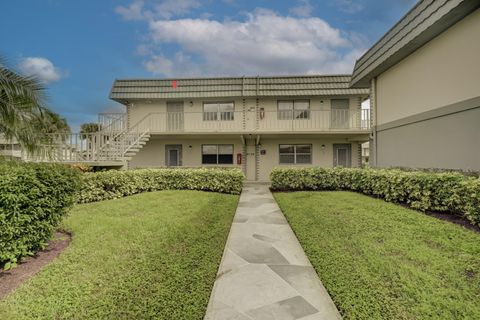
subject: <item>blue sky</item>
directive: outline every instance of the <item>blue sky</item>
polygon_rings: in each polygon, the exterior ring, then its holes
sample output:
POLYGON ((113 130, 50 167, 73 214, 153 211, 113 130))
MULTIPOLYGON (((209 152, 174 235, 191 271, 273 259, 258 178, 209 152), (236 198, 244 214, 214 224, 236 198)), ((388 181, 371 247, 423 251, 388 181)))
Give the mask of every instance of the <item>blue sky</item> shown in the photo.
POLYGON ((136 78, 232 75, 258 75, 334 73, 348 73, 352 71, 354 61, 380 37, 414 5, 415 0, 327 0, 323 1, 303 0, 286 1, 262 0, 118 0, 16 0, 3 2, 1 6, 0 37, 2 41, 0 52, 10 66, 25 74, 35 74, 48 84, 49 107, 68 119, 74 131, 82 122, 95 121, 97 112, 121 110, 119 104, 107 99, 114 78, 136 78))

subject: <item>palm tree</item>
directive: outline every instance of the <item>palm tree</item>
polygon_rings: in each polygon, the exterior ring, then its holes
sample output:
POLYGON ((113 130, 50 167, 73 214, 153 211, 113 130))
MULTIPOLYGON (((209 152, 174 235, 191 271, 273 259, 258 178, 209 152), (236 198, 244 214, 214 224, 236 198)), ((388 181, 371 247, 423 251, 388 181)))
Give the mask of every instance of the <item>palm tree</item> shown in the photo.
POLYGON ((53 134, 58 133, 63 134, 67 134, 71 133, 71 129, 67 122, 66 118, 63 118, 58 114, 52 111, 47 110, 43 119, 45 121, 41 123, 39 129, 48 134, 53 134))
POLYGON ((94 133, 102 130, 101 125, 98 123, 82 123, 80 127, 80 132, 82 135, 86 135, 92 133, 94 133))
POLYGON ((17 73, 6 67, 4 61, 0 57, 0 132, 6 139, 10 140, 15 139, 25 148, 29 151, 33 151, 37 149, 40 142, 47 138, 47 128, 62 128, 57 121, 60 117, 46 108, 44 104, 46 99, 45 88, 37 78, 29 76, 24 76, 17 73))

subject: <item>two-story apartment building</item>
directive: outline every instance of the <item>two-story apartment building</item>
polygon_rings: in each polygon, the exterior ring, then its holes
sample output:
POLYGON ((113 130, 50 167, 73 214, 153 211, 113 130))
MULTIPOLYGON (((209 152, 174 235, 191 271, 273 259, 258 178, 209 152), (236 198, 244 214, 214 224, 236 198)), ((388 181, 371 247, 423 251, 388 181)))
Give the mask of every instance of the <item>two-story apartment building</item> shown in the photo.
POLYGON ((135 136, 142 146, 130 148, 126 154, 129 168, 162 167, 237 167, 243 170, 248 180, 267 180, 272 169, 280 166, 321 166, 325 167, 340 166, 359 166, 361 162, 361 144, 369 139, 369 110, 361 110, 361 103, 368 97, 369 89, 349 89, 350 75, 333 75, 325 76, 247 77, 180 79, 149 79, 115 80, 109 97, 126 106, 127 111, 124 117, 125 131, 135 136))
POLYGON ((370 164, 379 167, 395 167, 440 168, 470 170, 480 170, 480 0, 449 0, 443 1, 421 0, 357 61, 352 77, 352 88, 372 88, 371 100, 373 132, 370 147, 370 164))
POLYGON ((12 159, 21 159, 22 155, 21 145, 14 139, 9 140, 4 137, 4 136, 0 134, 0 157, 4 157, 12 159))

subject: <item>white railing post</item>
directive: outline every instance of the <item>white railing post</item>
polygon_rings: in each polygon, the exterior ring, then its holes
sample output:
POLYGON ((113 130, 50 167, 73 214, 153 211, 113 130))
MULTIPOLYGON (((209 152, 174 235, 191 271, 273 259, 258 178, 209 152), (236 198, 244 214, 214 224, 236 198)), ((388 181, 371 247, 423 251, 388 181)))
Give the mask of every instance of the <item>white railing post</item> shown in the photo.
POLYGON ((368 130, 370 126, 370 115, 368 109, 356 110, 332 110, 288 110, 262 111, 262 117, 258 119, 258 128, 252 128, 253 111, 245 111, 246 123, 243 127, 243 111, 231 112, 175 112, 149 113, 132 126, 121 131, 117 131, 121 119, 108 120, 106 115, 99 116, 99 122, 104 123, 109 123, 113 126, 95 133, 85 134, 70 134, 52 135, 51 143, 42 147, 38 152, 23 156, 32 161, 47 161, 51 158, 63 162, 86 161, 107 161, 124 160, 125 154, 141 140, 146 133, 175 132, 229 132, 247 130, 258 130, 276 132, 326 131, 347 130, 368 130))

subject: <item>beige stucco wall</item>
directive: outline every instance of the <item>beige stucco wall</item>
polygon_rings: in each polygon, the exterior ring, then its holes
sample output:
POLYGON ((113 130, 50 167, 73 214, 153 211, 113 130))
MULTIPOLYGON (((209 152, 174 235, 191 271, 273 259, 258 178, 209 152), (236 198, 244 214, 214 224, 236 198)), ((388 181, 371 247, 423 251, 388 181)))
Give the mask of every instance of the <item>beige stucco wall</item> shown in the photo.
POLYGON ((377 77, 377 91, 376 95, 377 111, 377 125, 383 124, 412 115, 444 106, 460 101, 475 97, 480 96, 480 9, 478 9, 403 60, 377 77))
POLYGON ((216 137, 205 137, 204 139, 186 138, 169 138, 157 136, 153 136, 147 143, 132 159, 129 164, 129 168, 138 168, 165 167, 165 145, 169 145, 182 144, 182 159, 184 167, 191 167, 210 166, 217 167, 221 166, 232 167, 237 167, 241 168, 241 165, 236 166, 236 153, 243 153, 243 146, 239 137, 226 138, 216 137), (201 144, 234 144, 234 161, 235 165, 202 165, 201 160, 201 144), (192 148, 188 148, 191 144, 192 148))
POLYGON ((358 97, 339 96, 334 98, 330 97, 307 97, 303 98, 301 97, 291 98, 287 97, 275 98, 265 98, 259 99, 259 108, 265 108, 266 112, 274 111, 275 113, 277 110, 277 102, 280 100, 304 100, 302 99, 310 100, 310 110, 314 111, 319 110, 331 110, 331 99, 349 99, 350 106, 350 110, 358 110, 360 101, 358 97))
MULTIPOLYGON (((180 100, 176 99, 168 100, 157 100, 147 101, 143 100, 133 101, 128 110, 129 124, 131 128, 150 113, 162 113, 166 112, 166 107, 167 101, 184 101, 184 112, 193 112, 198 113, 198 117, 197 121, 202 121, 203 103, 219 101, 226 102, 234 102, 235 110, 239 115, 243 112, 244 106, 246 111, 255 111, 257 104, 256 99, 248 98, 245 99, 245 104, 242 98, 202 99, 187 99, 180 100)), ((331 102, 332 97, 306 97, 300 98, 281 97, 279 98, 259 98, 258 105, 259 108, 264 108, 265 112, 277 112, 277 100, 306 99, 310 100, 310 108, 312 111, 321 110, 330 110, 331 102)), ((361 96, 339 96, 332 99, 349 99, 350 105, 350 110, 354 111, 360 108, 361 96)), ((247 123, 255 121, 254 114, 250 114, 251 118, 246 119, 247 123)), ((240 121, 241 117, 237 115, 235 121, 240 121)), ((184 120, 188 121, 188 117, 184 120)), ((188 126, 188 122, 184 125, 188 126)))
MULTIPOLYGON (((129 164, 129 168, 137 168, 160 167, 165 166, 165 145, 182 144, 182 159, 184 167, 193 167, 210 166, 217 167, 220 165, 202 165, 201 160, 201 144, 234 144, 234 165, 222 165, 226 167, 234 167, 243 168, 236 163, 236 155, 244 151, 243 145, 239 137, 220 138, 213 136, 207 136, 203 138, 170 138, 163 136, 153 136, 150 140, 132 159, 129 164), (192 148, 188 148, 191 144, 192 148)), ((325 167, 333 167, 333 144, 337 143, 342 144, 351 143, 351 148, 352 166, 359 166, 358 158, 358 143, 354 142, 349 142, 347 138, 324 138, 320 137, 295 139, 286 137, 273 139, 265 138, 261 138, 261 146, 257 149, 266 151, 265 155, 258 154, 259 160, 258 172, 260 181, 268 181, 271 170, 275 167, 293 166, 291 165, 279 165, 279 144, 312 144, 312 164, 308 165, 293 165, 296 167, 316 166, 325 167), (322 149, 322 144, 326 147, 322 149)), ((248 157, 247 168, 247 176, 251 178, 255 176, 255 157, 248 157)), ((254 152, 255 148, 250 148, 247 152, 254 152)))
MULTIPOLYGON (((306 138, 291 138, 295 135, 284 135, 283 131, 276 129, 277 135, 285 138, 270 139, 266 133, 261 135, 262 146, 258 150, 265 150, 266 154, 257 156, 260 161, 259 167, 255 168, 255 138, 246 140, 251 146, 246 151, 254 156, 244 155, 244 161, 248 158, 246 172, 249 178, 255 177, 257 170, 259 180, 267 180, 273 167, 278 166, 278 145, 291 143, 300 144, 313 144, 313 166, 331 167, 333 163, 333 143, 351 143, 352 166, 358 166, 358 144, 350 142, 345 135, 340 135, 335 139, 333 134, 327 138, 320 136, 314 136, 306 138), (325 143, 325 149, 320 148, 325 143)), ((244 147, 240 138, 240 133, 223 135, 221 130, 215 133, 206 130, 205 134, 194 134, 174 137, 167 135, 153 134, 151 140, 131 159, 129 168, 148 167, 165 167, 165 144, 183 144, 182 157, 184 167, 201 167, 201 144, 234 144, 234 159, 236 164, 236 155, 244 152, 244 147), (189 144, 193 148, 188 148, 189 144)), ((210 101, 233 101, 235 105, 235 122, 243 120, 242 111, 253 111, 245 116, 246 128, 255 128, 256 115, 255 111, 257 107, 264 108, 265 112, 275 112, 275 116, 269 117, 277 120, 277 100, 302 99, 298 98, 280 97, 282 98, 264 98, 256 99, 248 98, 244 100, 240 98, 224 99, 184 99, 184 112, 194 112, 199 114, 198 123, 203 123, 202 119, 203 103, 210 101)), ((150 113, 166 113, 166 100, 157 100, 152 102, 140 101, 134 102, 129 109, 130 127, 150 113)), ((310 97, 310 110, 331 110, 331 97, 310 97)), ((360 110, 361 96, 339 96, 334 99, 349 98, 350 111, 360 110)), ((187 134, 189 124, 188 117, 185 116, 184 127, 187 134)), ((234 166, 245 169, 245 165, 235 165, 234 166)), ((225 125, 230 125, 231 121, 225 121, 225 125)), ((258 121, 266 122, 267 117, 258 121)))
POLYGON ((480 171, 480 107, 470 110, 406 125, 377 132, 377 166, 384 167, 390 167, 395 166, 421 168, 442 168, 480 171))
POLYGON ((353 142, 349 142, 345 139, 339 138, 312 138, 294 139, 290 138, 274 139, 263 138, 261 141, 261 145, 260 149, 266 150, 266 155, 259 155, 260 159, 259 176, 259 180, 268 182, 270 173, 274 167, 333 167, 333 144, 351 144, 352 167, 356 167, 359 166, 358 159, 358 143, 353 142), (300 165, 285 165, 279 163, 279 144, 312 144, 312 164, 308 165, 304 164, 300 165), (322 149, 322 145, 326 145, 324 149, 322 149))

